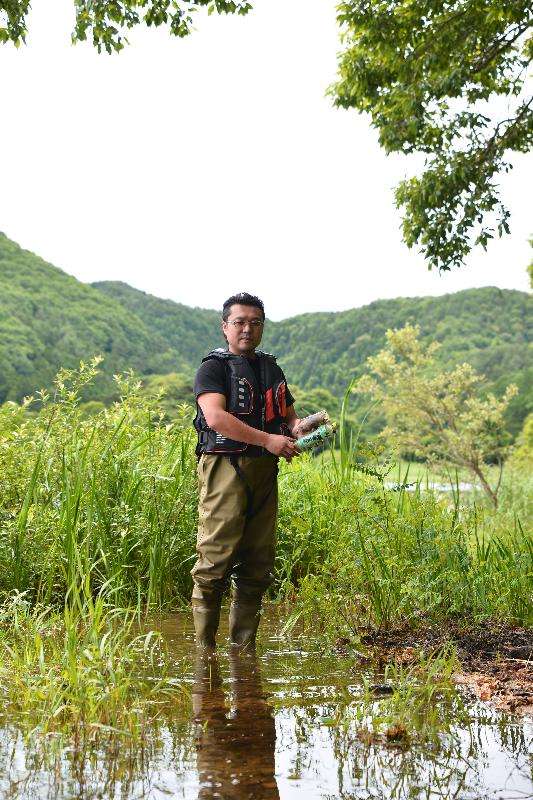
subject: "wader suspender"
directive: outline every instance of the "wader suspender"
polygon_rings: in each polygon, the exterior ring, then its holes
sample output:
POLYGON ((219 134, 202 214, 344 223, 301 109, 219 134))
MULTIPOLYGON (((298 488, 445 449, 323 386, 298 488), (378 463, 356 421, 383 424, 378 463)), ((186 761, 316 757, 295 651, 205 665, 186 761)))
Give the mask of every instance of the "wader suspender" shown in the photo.
MULTIPOLYGON (((257 507, 253 510, 253 494, 251 489, 241 468, 238 463, 238 454, 232 454, 229 458, 230 462, 234 468, 237 475, 243 484, 247 498, 247 508, 245 514, 246 518, 250 519, 257 515, 268 499, 272 491, 277 480, 278 469, 276 464, 276 469, 273 482, 270 488, 257 507)), ((266 383, 265 366, 264 358, 260 356, 260 381, 261 403, 261 420, 262 430, 264 430, 265 424, 265 387, 266 383)))
POLYGON ((253 495, 252 490, 241 468, 238 463, 239 454, 233 454, 229 456, 229 460, 243 485, 247 496, 247 507, 245 512, 245 516, 247 519, 251 519, 256 516, 263 507, 268 499, 276 483, 278 471, 277 464, 273 482, 268 491, 258 504, 254 510, 253 505, 253 495))

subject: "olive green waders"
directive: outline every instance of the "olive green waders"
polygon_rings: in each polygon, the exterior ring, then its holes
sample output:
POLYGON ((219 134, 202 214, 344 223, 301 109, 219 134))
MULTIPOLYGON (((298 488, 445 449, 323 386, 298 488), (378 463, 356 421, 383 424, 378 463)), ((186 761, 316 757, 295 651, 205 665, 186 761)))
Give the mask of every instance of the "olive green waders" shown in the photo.
POLYGON ((232 584, 232 601, 230 611, 230 636, 232 643, 242 645, 253 644, 260 618, 262 595, 272 582, 275 554, 275 538, 277 511, 277 458, 268 454, 255 457, 243 455, 236 458, 237 471, 228 456, 203 454, 198 463, 199 493, 199 521, 197 543, 198 560, 191 572, 194 584, 192 596, 193 614, 197 643, 206 647, 214 647, 220 614, 220 605, 225 587, 230 577, 232 584))

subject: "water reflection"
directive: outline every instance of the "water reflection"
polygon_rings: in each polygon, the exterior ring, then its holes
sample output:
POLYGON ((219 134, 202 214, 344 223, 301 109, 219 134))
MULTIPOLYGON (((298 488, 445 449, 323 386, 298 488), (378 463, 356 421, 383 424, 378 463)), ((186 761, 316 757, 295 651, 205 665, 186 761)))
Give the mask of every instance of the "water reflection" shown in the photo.
MULTIPOLYGON (((177 706, 173 702, 162 706, 158 719, 145 733, 143 741, 113 749, 91 739, 85 752, 34 736, 23 740, 15 718, 0 724, 0 798, 71 800, 162 800, 170 797, 174 800, 279 800, 391 800, 450 798, 465 800, 532 798, 531 761, 533 725, 496 712, 476 701, 466 702, 468 720, 452 702, 436 699, 441 722, 449 715, 450 724, 443 725, 437 742, 406 745, 367 740, 361 734, 368 721, 359 715, 362 692, 360 667, 354 661, 323 650, 310 632, 290 642, 279 637, 280 623, 273 608, 262 619, 259 653, 242 653, 224 643, 223 627, 219 653, 210 657, 195 652, 193 630, 187 613, 153 621, 155 627, 162 630, 169 650, 166 660, 176 680, 188 684, 193 703, 177 706)), ((367 674, 368 680, 379 682, 379 675, 367 674)))
POLYGON ((266 703, 256 652, 241 652, 235 648, 231 648, 228 658, 230 676, 229 691, 225 692, 217 654, 197 653, 195 667, 195 677, 192 696, 194 718, 198 725, 197 742, 197 767, 200 786, 198 796, 200 800, 216 798, 243 800, 262 797, 266 800, 280 800, 275 775, 275 724, 272 708, 266 703))

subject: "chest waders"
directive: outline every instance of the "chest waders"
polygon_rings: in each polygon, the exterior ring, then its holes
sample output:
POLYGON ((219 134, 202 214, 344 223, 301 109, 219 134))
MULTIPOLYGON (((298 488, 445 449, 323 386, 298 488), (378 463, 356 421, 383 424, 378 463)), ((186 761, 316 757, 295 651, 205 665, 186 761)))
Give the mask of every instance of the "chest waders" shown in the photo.
MULTIPOLYGON (((232 581, 232 603, 230 609, 230 636, 232 643, 242 645, 253 644, 260 618, 261 596, 273 579, 277 495, 277 459, 259 448, 229 439, 209 428, 199 406, 194 424, 198 434, 199 475, 200 489, 199 522, 197 550, 199 557, 192 571, 194 584, 192 601, 197 644, 214 648, 222 595, 229 576, 232 581)), ((255 429, 281 434, 286 415, 286 386, 283 374, 272 356, 258 352, 258 376, 246 358, 223 351, 213 351, 203 360, 216 359, 224 363, 226 410, 255 429)))
POLYGON ((245 514, 247 519, 251 519, 259 513, 269 498, 277 481, 278 470, 277 463, 273 479, 267 492, 257 505, 254 506, 253 492, 243 472, 238 463, 238 455, 230 455, 229 460, 235 471, 237 476, 242 483, 247 497, 247 506, 245 514))

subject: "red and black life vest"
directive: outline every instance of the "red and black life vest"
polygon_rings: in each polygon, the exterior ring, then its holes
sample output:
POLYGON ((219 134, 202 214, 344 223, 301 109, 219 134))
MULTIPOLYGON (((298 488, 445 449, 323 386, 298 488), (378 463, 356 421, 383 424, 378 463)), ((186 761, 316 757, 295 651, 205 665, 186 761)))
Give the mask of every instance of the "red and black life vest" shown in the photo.
MULTIPOLYGON (((260 386, 257 382, 256 374, 246 357, 235 355, 222 349, 212 351, 202 360, 219 359, 224 363, 226 378, 226 410, 252 427, 270 433, 280 433, 286 417, 286 383, 282 372, 273 355, 256 350, 256 357, 259 361, 260 386)), ((262 448, 229 439, 209 428, 200 408, 197 403, 197 413, 193 424, 198 434, 197 454, 206 453, 217 453, 226 454, 250 452, 250 454, 262 452, 262 448)))

